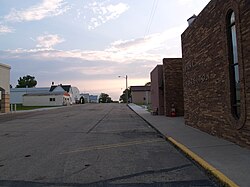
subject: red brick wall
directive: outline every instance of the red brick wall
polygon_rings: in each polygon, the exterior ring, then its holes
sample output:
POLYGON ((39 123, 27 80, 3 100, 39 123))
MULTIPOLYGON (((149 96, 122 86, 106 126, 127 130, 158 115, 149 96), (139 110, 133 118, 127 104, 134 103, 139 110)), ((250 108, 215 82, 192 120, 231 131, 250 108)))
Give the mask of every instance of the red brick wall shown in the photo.
POLYGON ((151 78, 151 101, 152 109, 155 113, 156 109, 158 109, 158 114, 160 115, 164 115, 164 104, 163 81, 163 65, 157 65, 151 72, 150 74, 151 78))
POLYGON ((238 144, 250 147, 250 54, 250 5, 249 0, 211 0, 192 24, 186 30, 182 35, 183 67, 184 95, 185 120, 188 125, 193 126, 214 135, 225 138, 238 144), (236 13, 236 23, 239 61, 241 94, 241 115, 239 120, 235 119, 231 113, 230 92, 229 67, 229 55, 226 22, 226 15, 231 8, 236 13))
POLYGON ((165 110, 165 115, 170 117, 171 113, 172 104, 174 104, 174 108, 176 109, 176 115, 179 116, 183 116, 184 114, 183 92, 183 78, 182 63, 182 59, 180 58, 164 58, 163 61, 163 70, 164 90, 165 110))

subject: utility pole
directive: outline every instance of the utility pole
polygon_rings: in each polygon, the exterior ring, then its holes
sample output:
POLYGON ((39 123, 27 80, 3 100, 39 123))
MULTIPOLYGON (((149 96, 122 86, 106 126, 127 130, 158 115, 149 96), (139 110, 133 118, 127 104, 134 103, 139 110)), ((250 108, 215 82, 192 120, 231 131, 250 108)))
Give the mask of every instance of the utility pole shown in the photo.
POLYGON ((127 75, 125 76, 126 82, 126 102, 128 106, 128 79, 127 81, 128 77, 127 75))
MULTIPOLYGON (((126 92, 126 103, 128 106, 128 100, 129 96, 128 89, 128 77, 126 74, 125 77, 122 77, 126 79, 126 90, 125 88, 126 92)), ((118 76, 120 78, 123 76, 118 76)))

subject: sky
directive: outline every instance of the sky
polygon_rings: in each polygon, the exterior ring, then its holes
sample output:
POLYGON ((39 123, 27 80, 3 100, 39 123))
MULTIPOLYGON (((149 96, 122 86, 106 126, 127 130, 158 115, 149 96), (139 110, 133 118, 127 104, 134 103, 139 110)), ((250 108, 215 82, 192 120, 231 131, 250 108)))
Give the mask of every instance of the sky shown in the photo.
POLYGON ((81 93, 86 93, 95 94, 106 93, 110 95, 113 100, 118 100, 126 85, 126 81, 125 76, 128 75, 128 86, 144 85, 145 83, 150 82, 150 73, 157 64, 162 64, 162 58, 176 58, 181 57, 181 35, 188 26, 187 19, 194 14, 198 15, 210 0, 96 0, 0 0, 0 63, 11 65, 11 71, 10 78, 12 87, 16 87, 18 78, 28 75, 35 76, 38 83, 36 87, 49 87, 53 81, 56 84, 69 84, 78 88, 81 93))

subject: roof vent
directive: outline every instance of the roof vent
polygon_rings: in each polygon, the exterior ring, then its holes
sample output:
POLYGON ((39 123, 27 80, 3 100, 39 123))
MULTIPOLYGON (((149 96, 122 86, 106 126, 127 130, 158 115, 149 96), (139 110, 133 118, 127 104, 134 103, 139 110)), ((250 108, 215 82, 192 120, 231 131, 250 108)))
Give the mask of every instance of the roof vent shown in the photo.
POLYGON ((195 20, 197 16, 194 14, 193 16, 188 19, 187 19, 189 27, 191 25, 194 20, 195 20))

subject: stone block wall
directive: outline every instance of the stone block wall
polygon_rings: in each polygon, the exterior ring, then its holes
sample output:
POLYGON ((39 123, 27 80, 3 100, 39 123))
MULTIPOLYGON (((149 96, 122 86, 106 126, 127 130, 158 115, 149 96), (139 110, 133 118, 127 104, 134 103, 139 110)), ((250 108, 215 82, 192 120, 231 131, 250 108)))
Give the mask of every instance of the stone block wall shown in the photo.
POLYGON ((203 10, 196 19, 186 30, 182 35, 183 69, 184 103, 186 124, 200 129, 211 134, 227 139, 240 145, 250 147, 250 54, 250 5, 249 0, 212 0, 203 10), (229 60, 229 46, 227 27, 226 21, 229 10, 234 10, 236 17, 236 29, 237 33, 238 53, 240 80, 241 114, 238 120, 232 114, 229 72, 230 65, 229 60))
POLYGON ((8 94, 6 94, 2 93, 1 98, 2 96, 1 105, 1 113, 6 113, 10 112, 10 101, 9 103, 10 99, 10 95, 8 94))
POLYGON ((163 61, 163 70, 164 90, 164 98, 165 102, 164 107, 165 114, 166 116, 170 116, 171 115, 171 111, 172 105, 173 105, 176 111, 176 115, 178 116, 182 116, 184 115, 184 111, 183 90, 183 78, 182 63, 182 59, 180 58, 164 58, 163 61))

